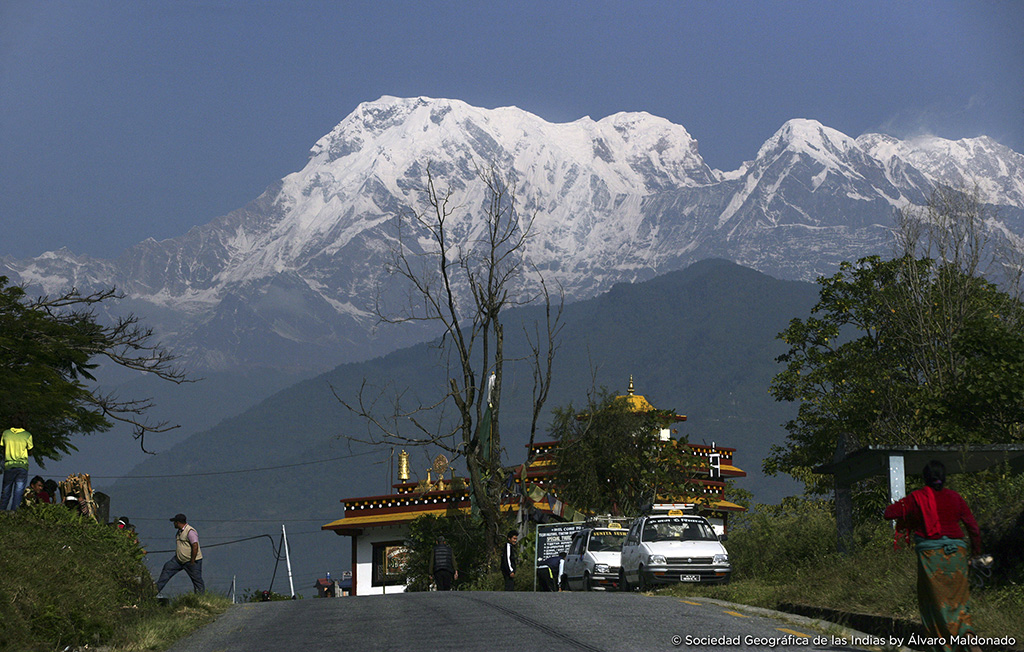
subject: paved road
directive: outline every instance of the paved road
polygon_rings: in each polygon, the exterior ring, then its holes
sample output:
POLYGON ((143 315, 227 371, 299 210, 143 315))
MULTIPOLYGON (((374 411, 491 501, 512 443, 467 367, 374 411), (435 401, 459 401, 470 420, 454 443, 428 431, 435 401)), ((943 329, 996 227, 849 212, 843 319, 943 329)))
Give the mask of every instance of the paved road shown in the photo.
POLYGON ((830 651, 864 649, 853 640, 837 640, 842 634, 824 634, 782 619, 773 612, 758 614, 706 601, 617 593, 517 593, 451 592, 256 603, 235 606, 215 622, 174 646, 170 652, 290 652, 297 649, 310 652, 346 650, 419 652, 485 650, 489 652, 576 651, 607 652, 620 651, 777 649, 830 651))

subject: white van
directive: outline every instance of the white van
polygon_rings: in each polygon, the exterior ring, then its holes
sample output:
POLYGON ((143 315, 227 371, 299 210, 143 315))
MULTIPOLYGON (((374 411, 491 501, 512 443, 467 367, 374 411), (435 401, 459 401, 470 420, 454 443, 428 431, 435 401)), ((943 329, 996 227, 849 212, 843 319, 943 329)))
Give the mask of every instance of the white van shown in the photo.
POLYGON ((570 590, 589 590, 617 588, 620 568, 620 552, 627 533, 626 529, 613 522, 613 527, 587 527, 575 534, 566 557, 565 570, 566 582, 570 590))
POLYGON ((728 554, 710 522, 702 516, 685 515, 678 511, 667 514, 655 514, 638 517, 631 525, 621 552, 621 569, 618 583, 620 590, 645 589, 653 585, 682 582, 705 583, 728 583, 732 568, 728 560, 728 554))

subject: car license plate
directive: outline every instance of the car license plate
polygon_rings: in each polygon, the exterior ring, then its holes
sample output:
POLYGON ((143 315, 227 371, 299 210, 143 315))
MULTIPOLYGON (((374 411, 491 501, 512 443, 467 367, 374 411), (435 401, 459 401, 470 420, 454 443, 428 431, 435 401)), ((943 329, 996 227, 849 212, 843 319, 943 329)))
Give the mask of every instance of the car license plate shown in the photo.
POLYGON ((680 582, 699 582, 701 578, 697 575, 680 575, 680 582))

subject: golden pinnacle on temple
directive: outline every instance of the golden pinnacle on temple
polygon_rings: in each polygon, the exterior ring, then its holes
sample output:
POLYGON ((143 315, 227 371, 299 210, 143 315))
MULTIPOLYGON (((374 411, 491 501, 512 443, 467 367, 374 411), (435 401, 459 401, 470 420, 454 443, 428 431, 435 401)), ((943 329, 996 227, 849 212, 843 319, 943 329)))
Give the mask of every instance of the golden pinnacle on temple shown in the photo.
POLYGON ((410 477, 409 454, 404 450, 402 450, 399 455, 399 462, 398 475, 400 482, 407 483, 410 477))

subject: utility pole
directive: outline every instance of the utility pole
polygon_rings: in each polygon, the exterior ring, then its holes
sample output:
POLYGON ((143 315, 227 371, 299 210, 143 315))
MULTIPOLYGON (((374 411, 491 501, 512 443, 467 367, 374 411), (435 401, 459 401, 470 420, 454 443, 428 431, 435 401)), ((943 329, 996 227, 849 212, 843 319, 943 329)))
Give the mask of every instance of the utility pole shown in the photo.
POLYGON ((286 532, 284 524, 282 524, 282 539, 284 547, 287 568, 289 581, 290 595, 294 600, 295 596, 292 571, 290 562, 290 558, 286 532))

